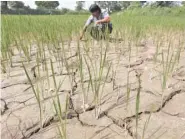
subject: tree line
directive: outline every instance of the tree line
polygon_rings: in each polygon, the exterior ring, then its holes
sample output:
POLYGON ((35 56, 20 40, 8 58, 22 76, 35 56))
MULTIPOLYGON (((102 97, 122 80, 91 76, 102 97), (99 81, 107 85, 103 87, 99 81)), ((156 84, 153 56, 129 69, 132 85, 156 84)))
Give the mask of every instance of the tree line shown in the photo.
MULTIPOLYGON (((25 6, 24 2, 20 1, 1 1, 1 13, 4 14, 36 14, 34 15, 44 14, 84 14, 82 13, 87 14, 89 10, 85 10, 84 7, 85 1, 77 1, 76 4, 75 10, 72 10, 65 8, 60 9, 58 8, 60 4, 58 1, 35 1, 35 5, 38 7, 35 9, 33 9, 28 6, 25 6)), ((127 1, 96 1, 94 2, 98 5, 103 9, 106 9, 109 13, 127 10, 130 9, 146 7, 155 8, 170 7, 168 8, 174 7, 185 6, 185 1, 181 2, 169 1, 158 1, 154 2, 140 1, 131 1, 133 2, 127 1)))
POLYGON ((22 1, 1 1, 1 13, 4 14, 33 14, 37 15, 41 14, 64 14, 68 13, 73 14, 83 13, 87 13, 87 10, 84 9, 84 1, 80 1, 76 2, 76 5, 75 10, 71 10, 67 8, 58 9, 60 8, 58 8, 60 4, 58 1, 35 1, 36 9, 34 9, 29 6, 25 6, 25 3, 22 1))

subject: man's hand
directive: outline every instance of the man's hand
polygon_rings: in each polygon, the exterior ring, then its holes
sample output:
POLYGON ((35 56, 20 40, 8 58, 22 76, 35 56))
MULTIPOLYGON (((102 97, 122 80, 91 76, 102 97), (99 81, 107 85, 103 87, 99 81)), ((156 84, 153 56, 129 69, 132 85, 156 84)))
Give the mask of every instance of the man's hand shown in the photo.
POLYGON ((79 38, 79 40, 83 40, 82 39, 87 28, 87 26, 84 26, 83 30, 79 38))
POLYGON ((104 19, 96 21, 95 24, 106 23, 110 22, 110 17, 105 17, 104 19))
POLYGON ((79 38, 79 40, 82 40, 83 36, 81 35, 79 38))
POLYGON ((99 20, 94 23, 96 24, 100 24, 101 22, 101 20, 99 20))
POLYGON ((83 31, 80 35, 79 40, 82 40, 83 36, 84 36, 84 32, 83 31))

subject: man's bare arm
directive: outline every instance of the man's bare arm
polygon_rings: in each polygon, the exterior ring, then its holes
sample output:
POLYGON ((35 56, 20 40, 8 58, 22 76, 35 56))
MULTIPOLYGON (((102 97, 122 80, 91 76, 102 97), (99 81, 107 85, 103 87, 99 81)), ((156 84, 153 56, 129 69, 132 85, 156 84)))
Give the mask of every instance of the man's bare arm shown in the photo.
POLYGON ((110 17, 105 17, 104 19, 96 21, 96 24, 105 23, 111 22, 110 21, 110 17))
POLYGON ((82 32, 80 36, 80 41, 82 39, 86 31, 87 27, 86 24, 83 28, 82 32))

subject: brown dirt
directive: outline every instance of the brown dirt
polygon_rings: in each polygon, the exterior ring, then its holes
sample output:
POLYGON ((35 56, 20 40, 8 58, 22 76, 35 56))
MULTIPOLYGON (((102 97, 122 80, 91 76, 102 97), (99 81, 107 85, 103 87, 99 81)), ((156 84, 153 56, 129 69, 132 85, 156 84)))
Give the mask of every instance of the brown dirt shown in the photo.
MULTIPOLYGON (((110 63, 111 60, 113 70, 116 70, 116 74, 114 78, 110 75, 106 81, 101 103, 101 112, 99 120, 95 118, 95 112, 93 100, 93 93, 88 91, 88 102, 89 107, 85 113, 82 109, 82 90, 80 86, 80 79, 76 61, 77 57, 75 50, 77 44, 74 42, 71 43, 72 49, 72 53, 69 52, 67 56, 71 69, 71 75, 74 79, 73 85, 71 87, 69 76, 65 69, 61 72, 59 62, 46 51, 46 57, 53 59, 57 85, 63 80, 63 84, 59 92, 59 97, 63 110, 65 107, 66 99, 72 89, 74 93, 71 97, 70 95, 71 105, 68 113, 67 126, 67 139, 133 139, 136 135, 136 116, 135 112, 136 98, 138 88, 138 84, 136 74, 141 73, 141 90, 139 116, 138 138, 141 138, 146 120, 151 116, 145 135, 145 139, 155 139, 160 137, 160 139, 185 139, 185 61, 185 49, 183 49, 179 63, 172 75, 168 78, 167 87, 163 92, 161 88, 161 77, 159 71, 161 71, 161 63, 153 63, 153 57, 155 53, 155 46, 149 38, 145 43, 145 44, 137 48, 133 47, 131 59, 131 62, 128 61, 128 55, 127 46, 122 47, 122 43, 116 44, 112 43, 108 51, 107 58, 110 63), (129 70, 130 84, 130 98, 127 105, 127 97, 126 93, 127 89, 127 74, 129 70), (120 54, 120 61, 118 60, 120 54)), ((15 54, 12 58, 13 62, 13 67, 9 69, 9 76, 6 74, 2 74, 1 85, 1 125, 2 129, 1 136, 4 139, 24 139, 28 138, 33 139, 47 139, 58 138, 59 136, 57 131, 58 119, 54 112, 52 101, 55 96, 53 89, 54 89, 53 79, 49 62, 48 63, 50 79, 50 89, 46 83, 46 73, 42 71, 41 75, 43 78, 37 81, 34 75, 34 71, 37 70, 36 63, 36 50, 34 46, 32 49, 32 55, 30 63, 24 62, 30 76, 35 86, 37 83, 42 92, 43 124, 40 128, 39 108, 36 100, 22 66, 21 62, 25 60, 25 58, 20 56, 18 52, 15 49, 15 54)), ((89 49, 93 54, 93 60, 98 60, 98 56, 100 48, 96 45, 89 49)), ((84 86, 87 88, 89 77, 85 77, 84 86)), ((84 68, 86 73, 88 74, 87 69, 84 68)))

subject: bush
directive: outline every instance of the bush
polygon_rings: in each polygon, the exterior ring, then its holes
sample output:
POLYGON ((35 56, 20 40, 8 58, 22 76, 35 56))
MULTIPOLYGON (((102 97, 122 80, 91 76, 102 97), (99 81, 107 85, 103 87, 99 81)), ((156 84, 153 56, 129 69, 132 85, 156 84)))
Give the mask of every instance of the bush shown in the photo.
POLYGON ((140 16, 138 15, 154 16, 162 16, 160 15, 167 16, 185 16, 185 7, 181 6, 183 7, 171 7, 173 8, 165 7, 156 7, 158 8, 150 7, 137 8, 129 9, 124 11, 123 14, 130 15, 136 15, 140 16))

